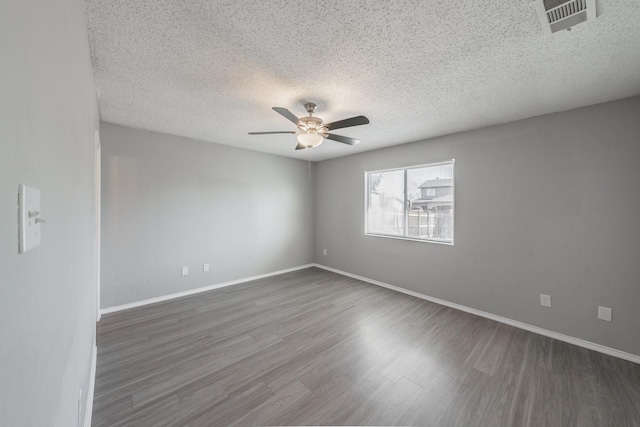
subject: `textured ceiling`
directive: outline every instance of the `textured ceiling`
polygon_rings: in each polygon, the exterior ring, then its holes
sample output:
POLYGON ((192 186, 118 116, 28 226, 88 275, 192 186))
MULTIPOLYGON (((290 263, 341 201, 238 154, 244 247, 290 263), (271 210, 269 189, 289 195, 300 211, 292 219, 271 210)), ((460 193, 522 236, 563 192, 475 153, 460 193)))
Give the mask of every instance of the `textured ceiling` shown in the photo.
POLYGON ((99 109, 103 121, 302 159, 316 161, 598 103, 640 94, 640 3, 636 0, 599 0, 597 21, 547 36, 540 27, 532 0, 408 0, 404 1, 220 0, 86 0, 91 50, 99 96, 99 109), (371 124, 334 132, 361 139, 360 145, 350 146, 327 140, 318 148, 295 151, 295 135, 248 136, 249 131, 294 130, 294 125, 270 109, 274 106, 289 108, 296 116, 304 116, 303 102, 312 101, 318 104, 316 115, 328 122, 362 114, 370 118, 371 124))

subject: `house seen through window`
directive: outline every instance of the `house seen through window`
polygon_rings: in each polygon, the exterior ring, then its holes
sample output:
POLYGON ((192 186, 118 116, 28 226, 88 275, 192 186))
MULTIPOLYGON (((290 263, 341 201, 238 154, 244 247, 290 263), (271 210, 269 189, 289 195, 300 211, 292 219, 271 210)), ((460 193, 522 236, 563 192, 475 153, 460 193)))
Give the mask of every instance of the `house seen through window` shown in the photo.
POLYGON ((454 160, 439 163, 396 169, 366 172, 366 199, 365 234, 453 244, 454 218, 454 160))

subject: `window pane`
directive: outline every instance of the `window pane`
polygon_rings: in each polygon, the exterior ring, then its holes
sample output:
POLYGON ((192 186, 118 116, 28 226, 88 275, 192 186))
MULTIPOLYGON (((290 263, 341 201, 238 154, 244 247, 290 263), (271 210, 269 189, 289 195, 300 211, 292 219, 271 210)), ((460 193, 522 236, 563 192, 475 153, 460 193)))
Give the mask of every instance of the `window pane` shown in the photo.
POLYGON ((396 171, 374 172, 368 174, 367 215, 367 232, 372 233, 404 236, 404 170, 394 170, 396 171))
POLYGON ((453 214, 454 210, 453 199, 453 163, 447 163, 438 165, 407 169, 407 193, 409 201, 408 224, 408 237, 442 241, 451 243, 453 239, 453 214))

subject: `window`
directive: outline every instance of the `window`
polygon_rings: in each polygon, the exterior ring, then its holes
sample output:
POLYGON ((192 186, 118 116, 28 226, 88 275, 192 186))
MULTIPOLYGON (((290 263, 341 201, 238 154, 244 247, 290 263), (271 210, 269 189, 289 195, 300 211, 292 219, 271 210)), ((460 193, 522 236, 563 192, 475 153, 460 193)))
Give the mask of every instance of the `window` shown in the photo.
POLYGON ((365 234, 372 235, 453 244, 454 224, 454 160, 439 163, 395 169, 365 172, 366 209, 365 216, 365 234))
POLYGON ((424 197, 435 197, 436 195, 436 188, 424 188, 424 197))

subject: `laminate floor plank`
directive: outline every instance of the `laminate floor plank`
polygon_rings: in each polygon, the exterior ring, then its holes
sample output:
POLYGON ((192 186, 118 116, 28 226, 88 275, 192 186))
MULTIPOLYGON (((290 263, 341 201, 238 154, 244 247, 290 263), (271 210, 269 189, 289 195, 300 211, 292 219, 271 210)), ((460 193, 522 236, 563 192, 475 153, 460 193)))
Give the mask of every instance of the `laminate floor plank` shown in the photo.
POLYGON ((430 381, 423 387, 423 391, 416 398, 413 403, 405 412, 398 424, 404 426, 418 426, 433 427, 445 425, 443 419, 447 410, 451 405, 455 397, 460 386, 459 382, 446 374, 436 369, 430 369, 430 381))
POLYGON ((277 424, 279 420, 307 396, 311 395, 311 391, 306 388, 300 381, 294 380, 288 384, 274 391, 274 395, 253 409, 243 416, 231 423, 229 427, 253 425, 251 426, 270 425, 277 424))
MULTIPOLYGON (((392 381, 388 380, 378 373, 374 371, 369 371, 367 375, 355 387, 355 395, 350 397, 357 403, 354 405, 350 405, 349 409, 340 415, 336 424, 343 425, 375 425, 379 423, 369 423, 372 411, 376 410, 377 404, 386 404, 386 398, 394 385, 392 381)), ((343 400, 333 401, 334 406, 341 406, 343 400)), ((325 424, 323 421, 319 424, 325 424)))
POLYGON ((98 355, 93 416, 93 426, 181 426, 341 425, 495 426, 500 427, 593 426, 640 427, 640 365, 588 350, 324 270, 310 268, 146 306, 104 315, 97 328, 98 355))

